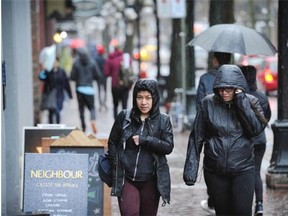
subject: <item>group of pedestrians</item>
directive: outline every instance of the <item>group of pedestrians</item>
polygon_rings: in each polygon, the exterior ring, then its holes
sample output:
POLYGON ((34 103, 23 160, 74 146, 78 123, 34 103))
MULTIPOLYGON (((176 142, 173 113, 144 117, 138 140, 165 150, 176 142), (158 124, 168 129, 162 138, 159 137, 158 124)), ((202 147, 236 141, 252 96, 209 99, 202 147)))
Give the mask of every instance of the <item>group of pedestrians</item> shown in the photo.
MULTIPOLYGON (((199 86, 197 92, 197 112, 192 130, 189 137, 187 151, 183 173, 183 180, 189 187, 196 183, 198 175, 202 148, 204 152, 203 164, 204 176, 207 187, 208 202, 201 202, 203 206, 206 205, 218 215, 251 215, 254 195, 254 191, 256 196, 255 216, 263 214, 263 191, 260 171, 261 163, 266 147, 266 139, 264 130, 271 116, 271 111, 267 97, 257 90, 255 68, 251 66, 238 66, 230 64, 231 54, 227 53, 214 53, 212 69, 200 78, 199 86)), ((76 92, 82 131, 86 130, 84 111, 86 106, 90 111, 90 119, 93 132, 97 133, 95 102, 95 93, 92 81, 97 80, 99 91, 99 99, 100 109, 106 109, 107 77, 111 75, 113 104, 113 116, 115 120, 108 139, 108 153, 112 170, 112 183, 111 196, 118 196, 118 202, 121 215, 157 215, 159 201, 162 196, 162 207, 170 203, 171 180, 166 156, 172 152, 174 147, 173 132, 170 118, 167 114, 160 112, 160 96, 157 82, 153 79, 138 79, 133 88, 132 108, 127 110, 127 101, 130 88, 120 88, 119 83, 119 73, 123 64, 124 55, 118 44, 105 60, 103 47, 98 47, 99 56, 97 60, 92 61, 87 50, 78 49, 76 58, 73 64, 70 79, 76 82, 76 92), (122 104, 122 110, 118 112, 119 100, 122 104), (100 93, 103 89, 104 94, 100 93)), ((56 115, 56 123, 60 123, 60 112, 63 106, 65 90, 70 98, 72 98, 68 75, 59 67, 57 57, 52 71, 43 71, 39 74, 39 78, 44 81, 44 91, 48 92, 53 88, 57 89, 57 108, 49 110, 49 123, 53 123, 53 115, 56 115)))
POLYGON ((99 44, 95 46, 96 55, 91 55, 87 48, 78 48, 72 51, 75 55, 71 72, 69 77, 64 70, 59 65, 59 57, 56 58, 54 66, 52 70, 43 69, 39 75, 39 79, 43 81, 42 102, 49 103, 49 106, 41 106, 43 110, 48 110, 49 114, 49 125, 54 123, 58 124, 61 123, 60 115, 66 95, 68 95, 71 100, 72 98, 72 94, 69 79, 75 82, 77 100, 82 131, 86 131, 87 127, 85 119, 85 109, 87 108, 90 113, 90 122, 93 134, 97 133, 96 119, 95 96, 96 93, 93 84, 96 80, 98 89, 99 111, 107 110, 107 79, 110 75, 112 82, 113 112, 114 119, 118 113, 119 102, 123 103, 121 108, 126 109, 130 88, 122 88, 117 85, 119 75, 119 71, 125 54, 122 52, 120 44, 114 44, 112 52, 105 56, 106 49, 103 45, 99 44), (50 95, 48 102, 47 99, 46 95, 50 95), (57 101, 56 105, 53 104, 57 101))
MULTIPOLYGON (((266 141, 264 130, 270 118, 271 113, 268 101, 261 93, 256 92, 254 79, 255 73, 250 73, 250 67, 244 68, 228 63, 232 54, 222 53, 215 53, 213 75, 208 78, 206 92, 205 85, 201 87, 203 91, 203 99, 198 99, 197 112, 193 128, 188 139, 188 145, 183 174, 183 179, 187 186, 193 186, 197 180, 202 149, 204 149, 204 157, 203 162, 204 176, 208 191, 211 207, 216 215, 252 215, 252 207, 255 189, 256 195, 256 202, 255 215, 263 215, 263 197, 260 185, 262 183, 260 173, 261 161, 265 150, 262 146, 257 149, 256 145, 265 145, 266 141), (256 152, 261 148, 261 153, 256 152)), ((173 151, 174 146, 172 125, 169 116, 160 112, 159 105, 160 97, 157 82, 151 79, 139 79, 136 83, 133 90, 133 103, 132 109, 125 109, 117 114, 108 139, 108 153, 112 169, 111 176, 112 181, 111 196, 118 196, 118 203, 121 215, 157 215, 159 201, 162 196, 162 206, 170 203, 170 194, 171 186, 169 169, 166 156, 173 151)), ((204 77, 199 81, 205 83, 204 77)))

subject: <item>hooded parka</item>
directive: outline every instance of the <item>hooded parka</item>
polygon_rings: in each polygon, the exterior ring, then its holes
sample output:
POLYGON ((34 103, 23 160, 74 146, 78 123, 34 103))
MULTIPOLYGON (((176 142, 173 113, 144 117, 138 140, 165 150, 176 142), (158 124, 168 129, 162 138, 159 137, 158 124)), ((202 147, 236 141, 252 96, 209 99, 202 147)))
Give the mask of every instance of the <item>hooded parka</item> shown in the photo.
POLYGON ((204 145, 204 160, 203 164, 205 169, 218 175, 237 174, 254 168, 254 164, 253 145, 252 138, 262 132, 266 126, 265 123, 258 119, 255 112, 251 108, 252 106, 256 108, 258 113, 264 114, 257 98, 244 92, 247 87, 245 79, 239 67, 232 65, 222 65, 219 69, 213 84, 213 94, 206 96, 201 102, 200 108, 196 115, 194 125, 189 137, 186 159, 184 168, 183 179, 187 185, 192 185, 196 182, 201 151, 204 145), (224 102, 218 92, 218 88, 227 88, 242 89, 241 93, 235 93, 233 100, 229 102, 224 102))
MULTIPOLYGON (((268 98, 267 97, 264 93, 258 90, 257 89, 257 85, 256 74, 257 72, 255 67, 250 65, 246 66, 244 66, 240 67, 246 79, 248 87, 247 92, 252 95, 258 98, 260 104, 263 110, 265 118, 267 118, 266 119, 268 123, 271 117, 271 110, 268 98)), ((264 144, 265 146, 267 141, 266 138, 265 131, 262 131, 259 135, 253 138, 253 141, 254 145, 259 145, 264 144)))
POLYGON ((71 80, 75 81, 76 83, 76 87, 84 86, 88 86, 93 87, 93 80, 98 80, 99 76, 99 70, 98 65, 95 64, 90 58, 87 50, 82 48, 77 50, 78 56, 73 65, 71 73, 71 80))
MULTIPOLYGON (((108 139, 108 152, 111 163, 113 180, 111 192, 111 196, 121 196, 126 175, 126 171, 133 169, 140 169, 134 159, 135 155, 131 155, 131 151, 126 148, 135 132, 141 128, 142 124, 140 117, 140 111, 137 106, 136 99, 138 91, 148 91, 152 94, 153 105, 148 118, 146 118, 145 123, 148 131, 144 134, 139 136, 139 146, 134 146, 135 150, 142 148, 139 158, 141 158, 141 154, 146 154, 143 152, 150 152, 150 160, 153 160, 154 166, 150 173, 155 173, 155 178, 157 178, 157 187, 163 201, 163 205, 170 202, 170 191, 171 185, 169 169, 166 156, 171 153, 174 147, 172 125, 169 116, 163 113, 160 113, 159 107, 160 103, 160 98, 156 80, 150 79, 140 79, 135 84, 133 92, 133 108, 130 110, 124 110, 120 112, 115 121, 108 139)), ((146 170, 149 162, 141 161, 141 169, 146 170)), ((139 173, 139 176, 146 177, 144 173, 139 173)))
POLYGON ((118 76, 120 68, 121 62, 123 59, 123 51, 117 49, 112 53, 109 54, 107 59, 106 60, 104 67, 104 73, 106 77, 107 77, 111 76, 112 82, 112 88, 113 88, 117 87, 118 81, 118 76))

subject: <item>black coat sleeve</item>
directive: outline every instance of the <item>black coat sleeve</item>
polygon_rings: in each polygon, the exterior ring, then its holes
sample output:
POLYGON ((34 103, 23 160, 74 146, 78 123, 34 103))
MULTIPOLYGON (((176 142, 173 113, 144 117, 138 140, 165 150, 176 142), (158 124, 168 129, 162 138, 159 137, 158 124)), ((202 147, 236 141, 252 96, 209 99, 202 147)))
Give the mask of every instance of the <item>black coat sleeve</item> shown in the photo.
POLYGON ((261 120, 262 117, 264 120, 264 113, 257 98, 251 95, 248 97, 246 93, 242 92, 243 93, 235 94, 234 101, 236 105, 240 123, 241 123, 243 129, 246 133, 252 137, 254 137, 261 133, 265 128, 266 127, 266 123, 261 120), (255 110, 252 109, 257 109, 255 110), (261 115, 259 116, 256 115, 261 115))

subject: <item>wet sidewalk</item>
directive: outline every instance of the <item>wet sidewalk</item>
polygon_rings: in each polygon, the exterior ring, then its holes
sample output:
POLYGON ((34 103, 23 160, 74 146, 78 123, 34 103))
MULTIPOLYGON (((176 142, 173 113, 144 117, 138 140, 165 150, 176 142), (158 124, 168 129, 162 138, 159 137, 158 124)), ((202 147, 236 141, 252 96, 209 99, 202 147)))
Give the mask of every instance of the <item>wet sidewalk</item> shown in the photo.
MULTIPOLYGON (((168 157, 168 161, 170 168, 172 185, 171 186, 171 203, 163 208, 160 204, 158 214, 160 216, 185 216, 189 215, 194 216, 205 216, 210 215, 200 207, 200 201, 207 198, 206 190, 206 186, 204 181, 203 172, 198 176, 198 180, 194 186, 186 186, 184 183, 182 178, 188 138, 190 131, 186 131, 182 133, 174 133, 174 139, 175 147, 172 153, 168 157)), ((273 146, 273 133, 271 127, 266 129, 267 138, 268 138, 266 153, 265 153, 262 165, 262 176, 264 187, 264 215, 271 216, 281 216, 288 215, 288 190, 273 190, 266 187, 266 182, 265 177, 270 160, 273 146)), ((99 111, 98 101, 96 97, 97 120, 96 121, 98 131, 96 135, 97 138, 108 138, 110 130, 114 121, 112 111, 112 96, 109 91, 107 103, 108 109, 106 110, 99 111)), ((61 123, 67 126, 73 126, 80 127, 80 122, 75 92, 73 92, 74 96, 72 100, 65 102, 61 115, 62 119, 61 123)), ((277 116, 277 98, 272 96, 269 100, 273 115, 270 123, 274 122, 277 116)), ((116 198, 112 196, 112 216, 120 216, 116 198)), ((91 134, 91 130, 89 122, 89 112, 86 110, 85 115, 87 123, 87 134, 91 134)), ((47 123, 47 113, 43 112, 43 123, 47 123)), ((127 104, 131 105, 131 101, 127 104)))

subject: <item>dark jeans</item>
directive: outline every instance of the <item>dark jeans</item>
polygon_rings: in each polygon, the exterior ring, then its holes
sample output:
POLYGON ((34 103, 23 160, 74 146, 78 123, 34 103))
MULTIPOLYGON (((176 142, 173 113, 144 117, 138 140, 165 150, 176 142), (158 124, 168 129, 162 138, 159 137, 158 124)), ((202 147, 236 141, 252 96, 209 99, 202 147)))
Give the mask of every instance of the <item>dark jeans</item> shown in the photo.
POLYGON ((129 93, 129 89, 124 88, 120 88, 116 87, 117 88, 112 88, 113 106, 113 111, 114 119, 116 119, 116 117, 118 114, 118 107, 120 101, 122 105, 122 109, 127 109, 127 105, 129 93))
POLYGON ((81 123, 82 130, 85 131, 86 129, 85 119, 84 115, 85 107, 86 107, 89 109, 90 113, 90 120, 96 120, 96 116, 94 100, 94 95, 87 95, 77 92, 77 96, 79 112, 81 123))
POLYGON ((263 184, 261 176, 261 167, 262 161, 266 148, 266 144, 256 144, 255 146, 254 144, 254 149, 255 167, 255 190, 256 202, 263 202, 263 184))
POLYGON ((118 202, 121 214, 121 215, 126 216, 152 216, 157 215, 158 208, 160 196, 159 192, 158 192, 156 180, 143 182, 132 182, 131 180, 125 179, 125 181, 121 197, 118 197, 118 202))
POLYGON ((214 173, 204 170, 204 175, 206 184, 210 195, 213 200, 216 213, 216 215, 252 215, 252 207, 254 191, 255 179, 255 173, 254 169, 247 171, 243 172, 233 175, 218 175, 214 173))
POLYGON ((54 120, 54 115, 56 118, 56 123, 58 124, 60 124, 60 109, 56 108, 57 109, 49 109, 49 113, 48 117, 49 121, 49 124, 51 124, 55 123, 54 120))
POLYGON ((207 202, 209 203, 207 203, 209 208, 214 208, 214 205, 213 200, 209 193, 208 188, 207 191, 208 197, 207 202))

